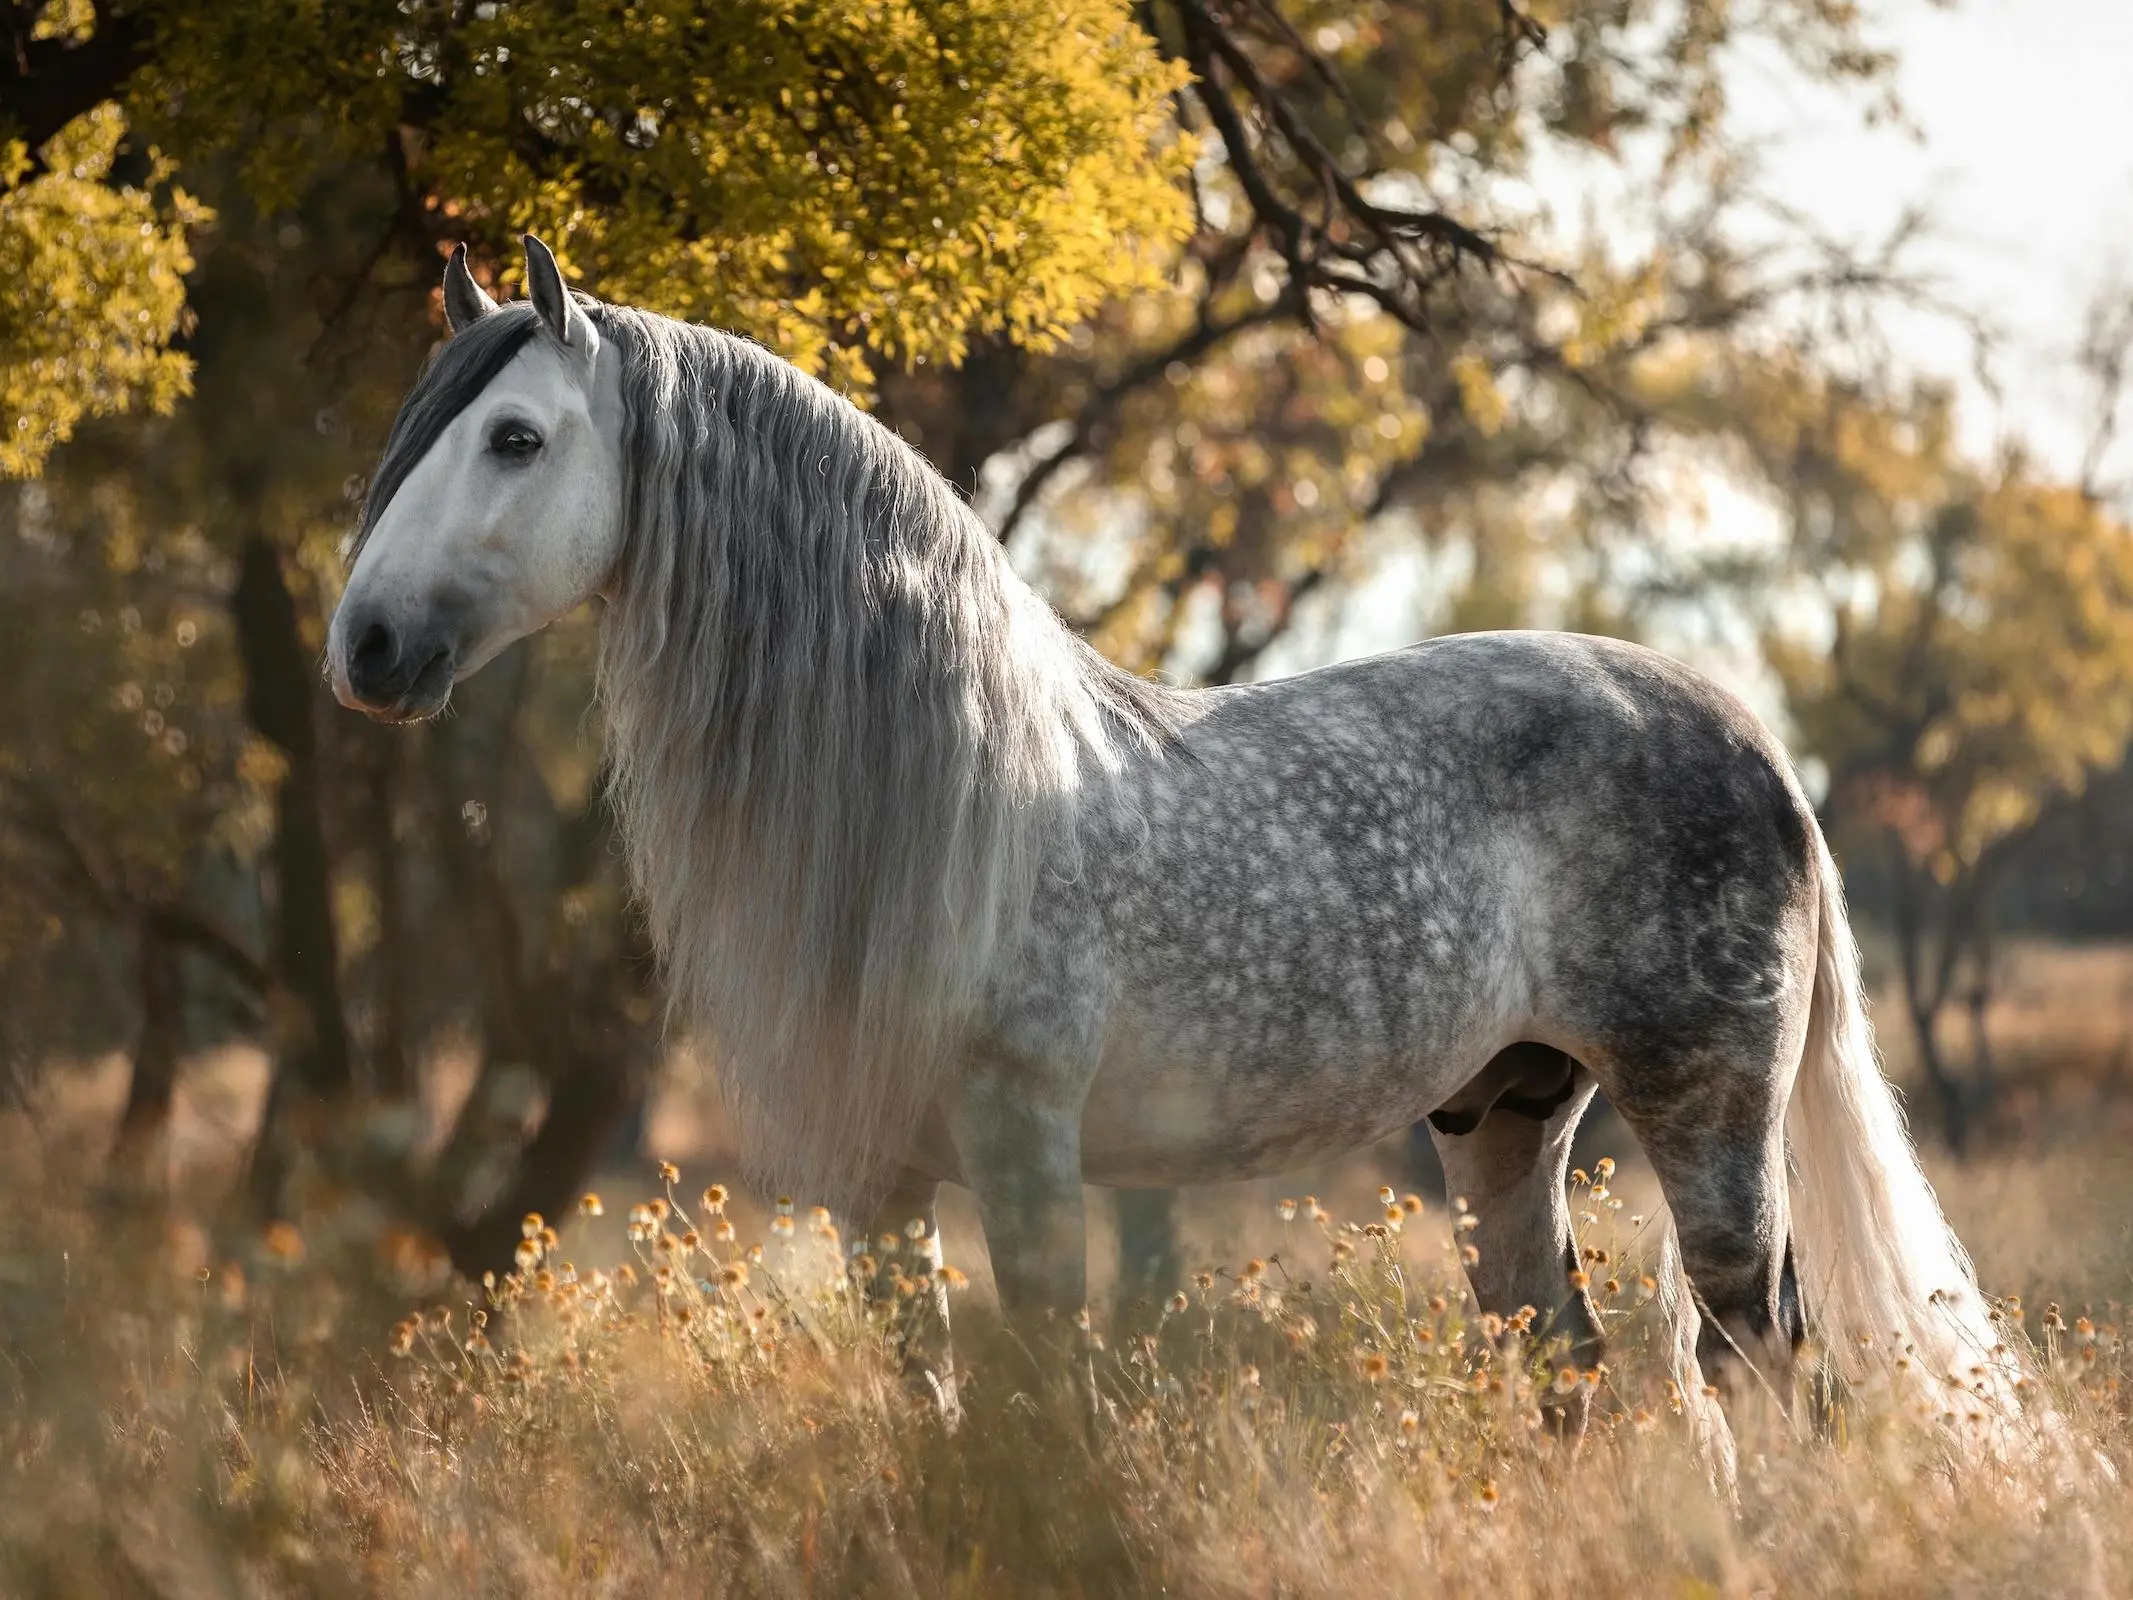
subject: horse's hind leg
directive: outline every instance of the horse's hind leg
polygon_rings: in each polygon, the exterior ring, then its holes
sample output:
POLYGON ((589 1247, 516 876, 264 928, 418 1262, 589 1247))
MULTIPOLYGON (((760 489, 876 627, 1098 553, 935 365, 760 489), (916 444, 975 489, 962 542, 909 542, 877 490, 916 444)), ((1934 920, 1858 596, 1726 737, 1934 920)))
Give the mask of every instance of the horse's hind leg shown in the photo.
MULTIPOLYGON (((1431 1135, 1445 1169, 1448 1194, 1464 1198, 1476 1222, 1466 1241, 1477 1253, 1466 1269, 1481 1309, 1509 1317, 1528 1305, 1536 1312, 1533 1338, 1560 1345, 1559 1359, 1584 1367, 1597 1359, 1602 1330, 1590 1296, 1571 1278, 1578 1265, 1565 1185, 1571 1142, 1596 1087, 1591 1077, 1566 1060, 1561 1091, 1536 1101, 1510 1094, 1496 1099, 1477 1116, 1457 1099, 1430 1117, 1431 1135)), ((1564 1414, 1564 1421, 1583 1422, 1583 1400, 1564 1414)))
POLYGON ((1702 1371, 1729 1392, 1728 1403, 1762 1392, 1788 1406, 1793 1360, 1806 1332, 1790 1244, 1783 1118, 1798 1046, 1797 1030, 1771 1016, 1734 1050, 1698 1052, 1690 1059, 1598 1065, 1604 1085, 1652 1165, 1668 1202, 1692 1305, 1701 1316, 1695 1351, 1702 1371))

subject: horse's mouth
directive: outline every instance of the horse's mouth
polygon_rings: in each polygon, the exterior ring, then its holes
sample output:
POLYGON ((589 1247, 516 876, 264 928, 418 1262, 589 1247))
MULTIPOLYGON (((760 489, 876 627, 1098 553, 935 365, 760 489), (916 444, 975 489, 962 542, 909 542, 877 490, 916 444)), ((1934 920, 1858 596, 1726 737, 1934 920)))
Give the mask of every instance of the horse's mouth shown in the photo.
POLYGON ((456 676, 455 654, 446 648, 433 655, 405 688, 391 700, 374 699, 365 695, 343 676, 337 676, 334 685, 337 700, 378 723, 393 725, 417 723, 437 717, 448 706, 456 676))

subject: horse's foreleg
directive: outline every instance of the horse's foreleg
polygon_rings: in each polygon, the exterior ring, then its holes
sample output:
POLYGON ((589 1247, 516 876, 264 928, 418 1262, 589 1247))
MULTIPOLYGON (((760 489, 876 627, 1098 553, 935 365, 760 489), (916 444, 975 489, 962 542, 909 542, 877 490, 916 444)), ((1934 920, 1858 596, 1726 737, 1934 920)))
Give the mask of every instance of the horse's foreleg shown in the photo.
MULTIPOLYGON (((1464 1198, 1476 1223, 1466 1239, 1478 1255, 1466 1268, 1480 1307, 1506 1317, 1530 1306, 1535 1314, 1532 1337, 1558 1347, 1554 1360, 1584 1367, 1598 1359, 1601 1327, 1590 1296, 1571 1277, 1579 1268, 1565 1187, 1571 1142, 1595 1088, 1591 1079, 1580 1072, 1570 1086, 1569 1097, 1540 1117, 1499 1103, 1477 1122, 1432 1118, 1431 1134, 1445 1169, 1448 1194, 1464 1198)), ((1582 1398, 1567 1406, 1557 1402, 1562 1421, 1582 1425, 1586 1401, 1582 1398)), ((1588 1391, 1581 1383, 1572 1394, 1583 1398, 1588 1391)))
POLYGON ((941 1274, 943 1255, 937 1220, 938 1181, 906 1168, 887 1197, 875 1211, 868 1247, 878 1264, 867 1290, 878 1301, 895 1301, 898 1349, 905 1374, 934 1398, 944 1415, 955 1416, 958 1405, 951 1346, 947 1286, 941 1274))
POLYGON ((1004 1065, 976 1072, 965 1080, 948 1122, 965 1180, 976 1198, 1002 1308, 1017 1332, 1033 1342, 1049 1327, 1065 1330, 1086 1305, 1086 1235, 1081 1176, 1079 1095, 1048 1082, 1039 1070, 1016 1071, 1004 1065))

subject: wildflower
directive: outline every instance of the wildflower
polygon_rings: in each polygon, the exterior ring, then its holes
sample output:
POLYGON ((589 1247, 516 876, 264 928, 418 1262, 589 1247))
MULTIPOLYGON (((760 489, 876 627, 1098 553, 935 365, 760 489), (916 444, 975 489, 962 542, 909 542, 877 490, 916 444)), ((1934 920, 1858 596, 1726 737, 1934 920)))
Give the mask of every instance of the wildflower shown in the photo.
POLYGON ((1595 1173, 1602 1182, 1610 1180, 1617 1167, 1613 1157, 1602 1157, 1595 1163, 1595 1173))
POLYGON ((790 1217, 794 1210, 794 1202, 790 1196, 779 1196, 775 1203, 776 1215, 783 1217, 790 1217))
POLYGON ((816 1206, 810 1209, 809 1217, 811 1226, 818 1230, 825 1229, 832 1225, 832 1217, 828 1207, 816 1206))
POLYGON ((658 1164, 658 1172, 663 1183, 670 1184, 678 1182, 680 1178, 680 1172, 677 1166, 669 1161, 661 1160, 658 1164))
POLYGON ((1483 1504, 1493 1506, 1499 1500, 1499 1490, 1493 1479, 1482 1482, 1477 1492, 1478 1498, 1483 1504))
POLYGON ((196 1280, 203 1285, 207 1284, 212 1278, 212 1269, 205 1265, 196 1268, 195 1275, 196 1280))
POLYGON ((1480 1226, 1480 1219, 1470 1212, 1462 1211, 1455 1222, 1454 1227, 1456 1232, 1465 1233, 1473 1231, 1480 1226))
POLYGON ((648 1214, 651 1220, 658 1223, 664 1223, 670 1213, 669 1203, 662 1197, 654 1197, 645 1203, 648 1214))
POLYGON ((1555 1373, 1552 1386, 1557 1394, 1567 1394, 1575 1390, 1581 1382, 1581 1375, 1576 1367, 1565 1365, 1555 1373))
POLYGON ((1468 1244, 1460 1249, 1460 1258, 1463 1265, 1470 1267, 1478 1264, 1480 1259, 1480 1253, 1477 1247, 1468 1244))
POLYGON ((1427 1308, 1434 1315, 1442 1316, 1448 1309, 1449 1301, 1441 1294, 1431 1295, 1427 1302, 1427 1308))
POLYGON ((1204 1292, 1213 1289, 1215 1282, 1215 1278, 1212 1272, 1202 1271, 1194 1275, 1193 1281, 1196 1287, 1204 1292))
POLYGON ((1375 1382, 1382 1381, 1390 1372, 1390 1362, 1381 1352, 1372 1351, 1363 1357, 1360 1366, 1361 1373, 1368 1381, 1375 1382))
POLYGON ((1166 1303, 1166 1311, 1171 1314, 1181 1314, 1189 1308, 1189 1301, 1186 1295, 1181 1291, 1173 1294, 1166 1303))
POLYGON ((1381 1186, 1378 1191, 1378 1200, 1381 1206, 1389 1207, 1395 1205, 1397 1197, 1394 1190, 1389 1186, 1381 1186))
POLYGON ((1399 1419, 1399 1427, 1402 1435, 1412 1440, 1419 1432, 1421 1419, 1415 1410, 1403 1410, 1399 1419))
POLYGON ((1582 1290, 1588 1287, 1590 1282, 1589 1274, 1581 1269, 1572 1269, 1568 1275, 1568 1281, 1573 1288, 1582 1290))
POLYGON ((773 1234, 782 1237, 791 1237, 794 1231, 794 1223, 790 1215, 781 1214, 773 1218, 770 1225, 773 1234))
POLYGON ((269 1255, 285 1263, 293 1263, 302 1259, 304 1252, 304 1241, 298 1229, 288 1221, 275 1221, 267 1226, 262 1236, 263 1246, 269 1255))
POLYGON ((419 1319, 411 1317, 403 1319, 394 1326, 390 1337, 389 1346, 392 1354, 405 1357, 411 1353, 415 1336, 419 1326, 419 1319))
POLYGON ((760 1265, 764 1257, 764 1249, 759 1243, 748 1247, 745 1253, 747 1259, 751 1264, 760 1265))
POLYGON ((1353 1246, 1343 1240, 1335 1240, 1330 1248, 1333 1262, 1337 1267, 1349 1260, 1354 1254, 1353 1246))
POLYGON ((638 1281, 636 1272, 630 1264, 624 1263, 617 1267, 614 1277, 617 1284, 623 1287, 634 1287, 638 1281))
POLYGON ((1254 1281, 1263 1277, 1267 1269, 1266 1261, 1255 1258, 1246 1263, 1240 1275, 1247 1281, 1254 1281))
POLYGON ((604 1215, 604 1207, 600 1197, 597 1193, 588 1192, 581 1196, 578 1204, 581 1215, 595 1218, 604 1215))
POLYGON ((1282 1222, 1294 1221, 1299 1207, 1297 1203, 1293 1198, 1283 1198, 1277 1204, 1277 1214, 1282 1222))
POLYGON ((732 1243, 737 1237, 736 1229, 730 1220, 722 1218, 713 1230, 713 1237, 716 1242, 723 1243, 732 1243))
POLYGON ((1494 1340, 1501 1336, 1505 1328, 1504 1320, 1495 1312, 1487 1312, 1481 1320, 1481 1329, 1485 1337, 1494 1340))
POLYGON ((1256 1365, 1246 1364, 1239 1369, 1239 1379, 1243 1388, 1254 1391, 1260 1387, 1261 1375, 1256 1365))
POLYGON ((538 1240, 544 1252, 552 1252, 559 1246, 559 1236, 554 1226, 544 1226, 540 1231, 538 1240))
POLYGON ((693 1251, 700 1247, 701 1241, 700 1235, 692 1229, 685 1232, 680 1239, 680 1246, 685 1251, 693 1251))
POLYGON ((720 1282, 724 1287, 737 1288, 745 1286, 749 1278, 749 1268, 744 1262, 728 1262, 720 1269, 720 1282))
POLYGON ((961 1290, 967 1287, 969 1281, 966 1274, 953 1266, 942 1265, 936 1275, 941 1283, 951 1291, 961 1290))
POLYGON ((928 1230, 927 1223, 923 1217, 912 1217, 904 1226, 903 1230, 906 1237, 914 1241, 921 1240, 926 1237, 928 1230))
POLYGON ((1411 1217, 1421 1215, 1424 1209, 1424 1203, 1420 1196, 1411 1192, 1401 1196, 1400 1205, 1402 1212, 1411 1217))
POLYGON ((722 1213, 728 1198, 728 1192, 724 1185, 714 1183, 703 1190, 700 1198, 703 1209, 708 1213, 714 1215, 722 1213))
POLYGON ((520 1242, 515 1251, 515 1261, 520 1271, 530 1270, 540 1260, 540 1252, 538 1244, 529 1239, 520 1242))

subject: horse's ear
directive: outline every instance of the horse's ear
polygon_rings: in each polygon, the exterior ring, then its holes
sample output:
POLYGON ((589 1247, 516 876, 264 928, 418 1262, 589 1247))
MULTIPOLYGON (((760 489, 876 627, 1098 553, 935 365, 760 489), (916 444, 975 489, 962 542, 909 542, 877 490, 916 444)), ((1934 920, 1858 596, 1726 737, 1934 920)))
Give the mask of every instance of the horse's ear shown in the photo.
POLYGON ((445 270, 443 284, 443 302, 448 328, 456 335, 475 321, 498 309, 496 303, 478 284, 468 268, 466 247, 463 243, 454 248, 445 270))
POLYGON ((588 353, 594 347, 595 337, 589 321, 566 287, 554 255, 541 240, 529 233, 523 239, 529 296, 542 321, 559 342, 582 353, 588 353))

